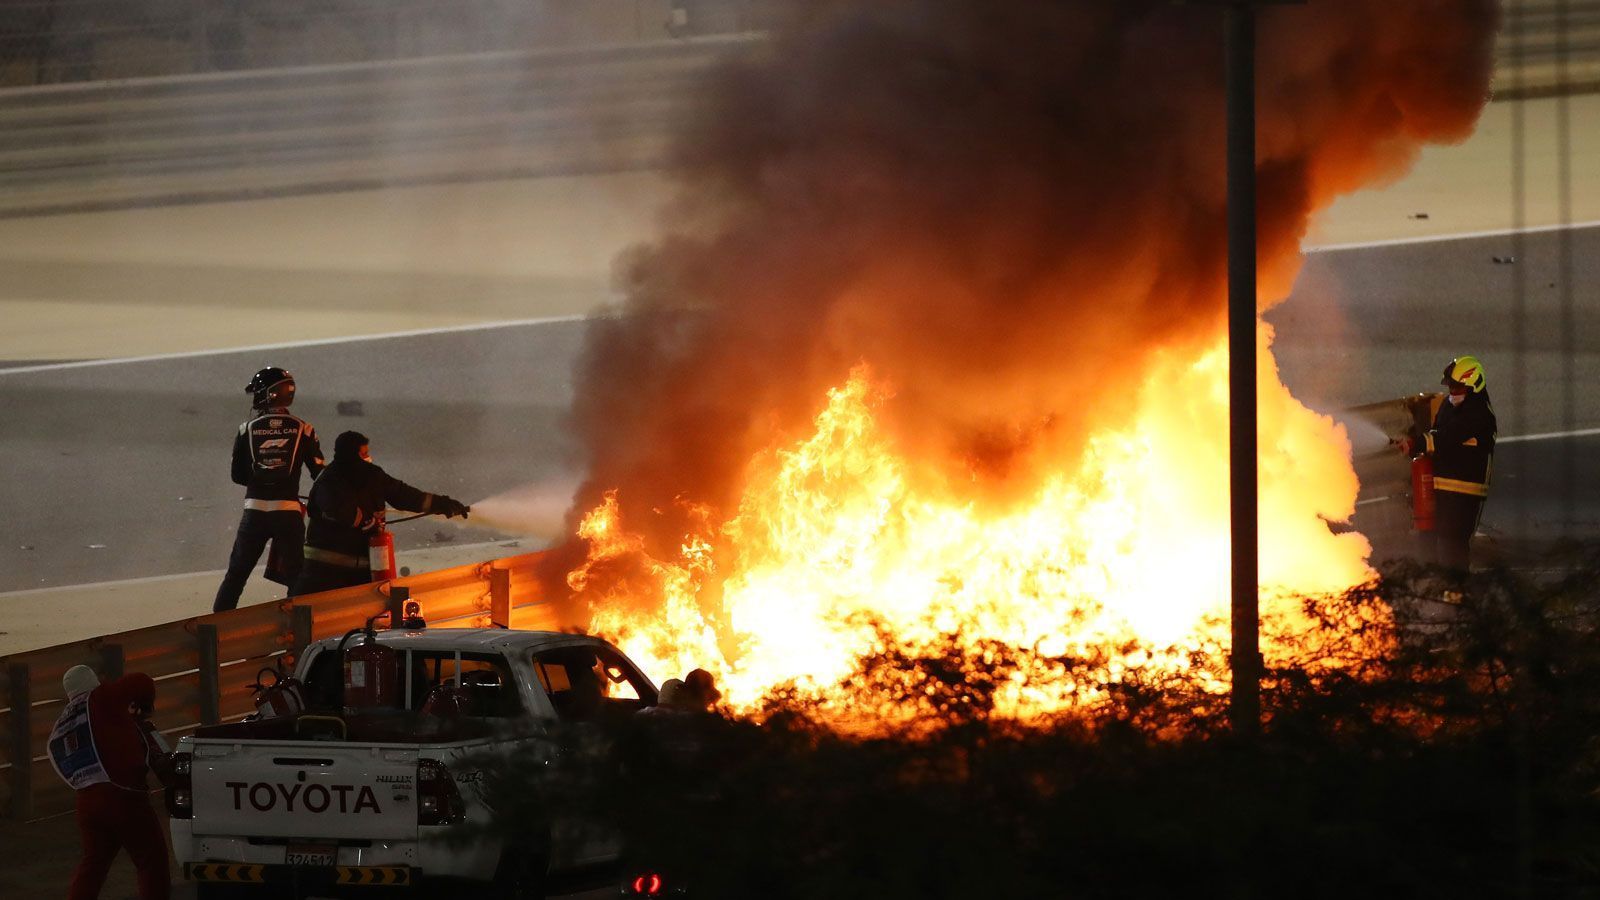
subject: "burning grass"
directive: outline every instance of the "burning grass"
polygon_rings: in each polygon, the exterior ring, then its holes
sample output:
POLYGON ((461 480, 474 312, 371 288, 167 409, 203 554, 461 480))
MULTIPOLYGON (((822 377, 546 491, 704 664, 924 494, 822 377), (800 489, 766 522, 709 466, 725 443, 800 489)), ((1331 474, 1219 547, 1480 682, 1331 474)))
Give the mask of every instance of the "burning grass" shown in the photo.
MULTIPOLYGON (((1221 28, 1214 8, 1148 0, 821 0, 705 80, 697 113, 675 143, 682 188, 656 240, 618 261, 625 313, 592 321, 576 379, 573 420, 591 465, 570 514, 576 536, 561 554, 570 617, 613 639, 652 673, 714 670, 736 709, 753 710, 776 688, 818 696, 838 717, 903 727, 907 706, 864 703, 851 690, 858 660, 883 649, 958 644, 968 660, 1009 647, 1027 655, 992 695, 996 711, 1025 723, 1099 703, 1121 682, 1188 679, 1217 701, 1228 603, 1227 389, 1221 28)), ((1261 309, 1287 294, 1312 217, 1342 193, 1403 173, 1425 146, 1470 135, 1486 96, 1498 9, 1494 0, 1350 0, 1262 12, 1258 153, 1261 309)), ((1365 539, 1328 528, 1351 517, 1358 489, 1344 430, 1294 399, 1273 366, 1270 328, 1259 329, 1261 573, 1268 662, 1292 660, 1320 621, 1294 598, 1342 593, 1370 580, 1365 539)), ((1381 646, 1391 639, 1377 609, 1349 635, 1381 646)))
POLYGON ((623 823, 633 862, 691 882, 696 897, 846 898, 1009 897, 1123 897, 1178 890, 1204 896, 1594 896, 1600 877, 1600 551, 1579 560, 1572 576, 1534 581, 1505 570, 1476 575, 1459 607, 1438 603, 1439 583, 1429 571, 1398 570, 1361 589, 1306 604, 1307 631, 1270 666, 1265 685, 1266 728, 1255 744, 1234 739, 1210 684, 1212 656, 1187 668, 1110 671, 1107 654, 1042 656, 1033 649, 942 634, 908 644, 885 632, 848 677, 849 702, 915 709, 919 728, 866 734, 839 729, 831 705, 841 700, 788 687, 774 690, 749 714, 622 721, 561 735, 611 752, 566 755, 553 771, 501 767, 502 796, 539 799, 504 817, 501 827, 527 830, 553 807, 623 823), (1001 714, 1010 684, 1040 667, 1070 682, 1098 685, 1094 701, 1026 722, 1001 714), (1394 640, 1361 641, 1359 631, 1380 620, 1394 640))
MULTIPOLYGON (((1216 642, 1227 586, 1224 112, 1221 27, 1215 7, 1150 0, 817 0, 700 85, 698 111, 675 143, 681 187, 656 239, 618 261, 623 313, 592 321, 575 380, 573 424, 591 467, 573 503, 567 577, 572 617, 616 638, 652 671, 717 670, 735 704, 753 704, 775 685, 825 688, 847 676, 882 626, 912 646, 950 633, 1059 656, 1130 646, 1130 666, 1176 647, 1175 667, 1216 642)), ((1313 217, 1341 194, 1403 173, 1425 146, 1470 135, 1486 97, 1498 10, 1495 0, 1346 0, 1262 11, 1258 155, 1261 309, 1288 294, 1313 217)), ((1363 538, 1326 527, 1351 516, 1357 488, 1344 432, 1296 401, 1277 377, 1266 327, 1260 338, 1263 605, 1291 631, 1305 629, 1292 595, 1342 592, 1368 579, 1363 538)), ((1001 694, 997 702, 1025 718, 1063 709, 1060 699, 1001 694)))
MULTIPOLYGON (((1260 329, 1262 599, 1270 727, 1261 743, 1242 748, 1226 732, 1227 517, 1221 45, 1215 9, 1158 1, 832 0, 818 3, 706 83, 700 119, 677 141, 684 187, 660 238, 621 261, 626 313, 592 322, 573 410, 592 465, 570 514, 577 536, 560 556, 572 612, 662 679, 703 665, 720 676, 729 717, 622 723, 599 739, 619 754, 568 754, 553 780, 508 771, 503 796, 540 799, 505 816, 509 827, 537 835, 547 803, 622 822, 642 863, 685 872, 702 897, 1126 897, 1152 891, 1263 896, 1472 895, 1518 883, 1506 860, 1537 851, 1571 882, 1593 828, 1569 828, 1536 843, 1522 819, 1591 814, 1592 702, 1553 707, 1523 632, 1486 622, 1548 594, 1548 585, 1480 586, 1462 617, 1434 623, 1394 580, 1374 580, 1363 538, 1328 528, 1351 515, 1357 491, 1344 432, 1296 401, 1276 376, 1269 329, 1260 329), (1534 753, 1532 734, 1561 735, 1558 753, 1534 753)), ((1424 146, 1469 135, 1485 100, 1498 8, 1492 0, 1352 0, 1263 13, 1258 159, 1261 307, 1287 294, 1312 217, 1340 194, 1402 173, 1424 146)), ((1562 695, 1593 680, 1587 663, 1554 670, 1562 695)))
MULTIPOLYGON (((691 528, 672 553, 652 552, 612 492, 584 520, 578 533, 589 543, 589 558, 568 576, 568 585, 593 614, 590 629, 613 639, 649 672, 681 673, 702 665, 717 672, 734 707, 749 710, 771 689, 784 685, 813 694, 842 719, 902 722, 913 706, 864 702, 846 681, 860 658, 887 647, 962 646, 966 659, 1026 647, 992 697, 998 711, 1025 720, 1098 701, 1115 681, 1186 673, 1219 695, 1227 686, 1216 665, 1226 652, 1228 598, 1226 481, 1206 477, 1226 454, 1225 370, 1219 350, 1194 362, 1164 364, 1131 402, 1134 427, 1095 435, 1078 467, 1040 475, 1035 490, 1002 503, 984 503, 965 482, 928 479, 886 433, 877 418, 894 393, 863 365, 829 395, 807 436, 759 453, 748 467, 736 513, 720 521, 706 506, 680 509, 691 528), (641 612, 640 597, 660 597, 660 607, 641 612), (1170 392, 1170 383, 1187 383, 1193 390, 1170 392)), ((1287 653, 1316 631, 1297 597, 1343 590, 1370 577, 1363 537, 1330 532, 1326 520, 1348 517, 1357 492, 1342 428, 1298 405, 1270 371, 1263 375, 1265 434, 1274 437, 1263 466, 1265 612, 1268 655, 1287 653)), ((1381 617, 1347 636, 1385 641, 1381 617)))

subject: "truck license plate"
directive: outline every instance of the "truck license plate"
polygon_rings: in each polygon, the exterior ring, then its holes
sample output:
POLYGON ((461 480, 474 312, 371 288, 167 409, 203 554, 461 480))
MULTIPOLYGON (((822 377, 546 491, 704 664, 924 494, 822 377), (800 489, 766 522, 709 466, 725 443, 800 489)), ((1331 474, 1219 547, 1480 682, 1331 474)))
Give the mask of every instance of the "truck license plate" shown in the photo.
POLYGON ((314 867, 331 867, 335 865, 337 852, 336 846, 330 845, 314 845, 292 844, 287 847, 286 856, 286 864, 291 866, 314 867))

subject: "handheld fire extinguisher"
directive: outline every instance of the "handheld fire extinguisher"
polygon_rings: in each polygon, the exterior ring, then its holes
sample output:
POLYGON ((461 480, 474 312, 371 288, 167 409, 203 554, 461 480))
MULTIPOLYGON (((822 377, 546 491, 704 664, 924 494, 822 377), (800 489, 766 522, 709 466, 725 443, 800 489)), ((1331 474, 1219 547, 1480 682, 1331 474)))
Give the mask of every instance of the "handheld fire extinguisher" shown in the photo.
POLYGON ((347 712, 365 708, 376 708, 392 707, 396 705, 397 659, 394 649, 377 643, 377 636, 373 624, 376 617, 368 620, 365 626, 348 632, 340 642, 338 649, 342 656, 344 680, 342 705, 347 712), (347 648, 347 643, 358 634, 363 637, 362 643, 347 648))
POLYGON ((262 668, 258 673, 255 683, 251 687, 256 712, 251 718, 258 719, 296 716, 306 709, 304 684, 292 675, 287 675, 275 666, 262 668), (273 677, 270 682, 266 681, 267 676, 273 677))
POLYGON ((378 527, 369 537, 369 565, 372 583, 392 580, 397 577, 394 536, 381 521, 378 527))
MULTIPOLYGON (((383 513, 379 513, 376 528, 369 536, 369 567, 372 583, 392 580, 398 577, 393 534, 387 530, 388 522, 383 513)), ((431 513, 424 512, 393 520, 394 523, 406 522, 425 517, 431 513)))
POLYGON ((1419 532, 1430 532, 1434 530, 1436 505, 1433 462, 1430 456, 1424 454, 1411 459, 1411 488, 1414 529, 1419 532))

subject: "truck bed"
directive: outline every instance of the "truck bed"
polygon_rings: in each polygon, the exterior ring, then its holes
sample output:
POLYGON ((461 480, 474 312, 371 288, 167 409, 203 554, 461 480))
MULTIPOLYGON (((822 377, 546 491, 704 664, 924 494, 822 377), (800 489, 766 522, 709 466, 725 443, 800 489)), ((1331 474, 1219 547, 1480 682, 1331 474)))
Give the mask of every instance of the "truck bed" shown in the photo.
POLYGON ((470 717, 446 718, 406 712, 341 714, 313 711, 297 715, 200 727, 195 734, 197 740, 221 740, 306 741, 387 744, 426 744, 451 743, 488 737, 505 727, 505 723, 470 717))

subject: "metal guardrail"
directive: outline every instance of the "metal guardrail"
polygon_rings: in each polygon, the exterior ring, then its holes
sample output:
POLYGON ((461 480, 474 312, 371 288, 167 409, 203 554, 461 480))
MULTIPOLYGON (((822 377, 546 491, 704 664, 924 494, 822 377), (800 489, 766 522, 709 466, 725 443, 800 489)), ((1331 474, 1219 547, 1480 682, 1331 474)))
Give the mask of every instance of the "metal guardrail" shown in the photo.
POLYGON ((164 734, 178 738, 203 725, 240 719, 254 711, 251 688, 259 669, 282 662, 286 667, 309 642, 343 634, 396 605, 403 595, 421 601, 431 627, 486 627, 493 622, 527 630, 553 630, 561 626, 554 607, 540 595, 535 574, 542 554, 534 553, 238 609, 57 646, 0 657, 0 806, 8 818, 22 822, 72 809, 73 793, 54 773, 44 753, 47 737, 66 699, 60 681, 68 668, 88 664, 106 678, 138 670, 157 680, 157 702, 151 721, 164 734))
POLYGON ((665 164, 670 124, 693 97, 698 77, 718 60, 747 44, 746 37, 663 42, 573 51, 541 51, 29 88, 0 91, 0 218, 178 202, 231 199, 436 182, 654 168, 665 164))
MULTIPOLYGON (((626 171, 671 166, 669 138, 698 93, 699 79, 719 60, 759 42, 759 33, 568 49, 514 50, 382 61, 0 89, 0 218, 187 202, 202 202, 458 181, 626 171)), ((1600 0, 1571 0, 1564 20, 1549 0, 1511 5, 1494 86, 1495 99, 1533 97, 1569 90, 1600 90, 1600 0)), ((726 15, 746 0, 660 0, 654 13, 667 17, 680 6, 720 28, 760 20, 753 14, 726 15)), ((438 2, 411 0, 411 6, 438 6, 438 2)), ((93 6, 106 0, 69 0, 93 6)))
POLYGON ((406 59, 455 54, 628 43, 746 31, 766 27, 776 9, 799 0, 583 0, 577 3, 528 0, 208 0, 9 0, 0 6, 0 85, 40 84, 406 59))

